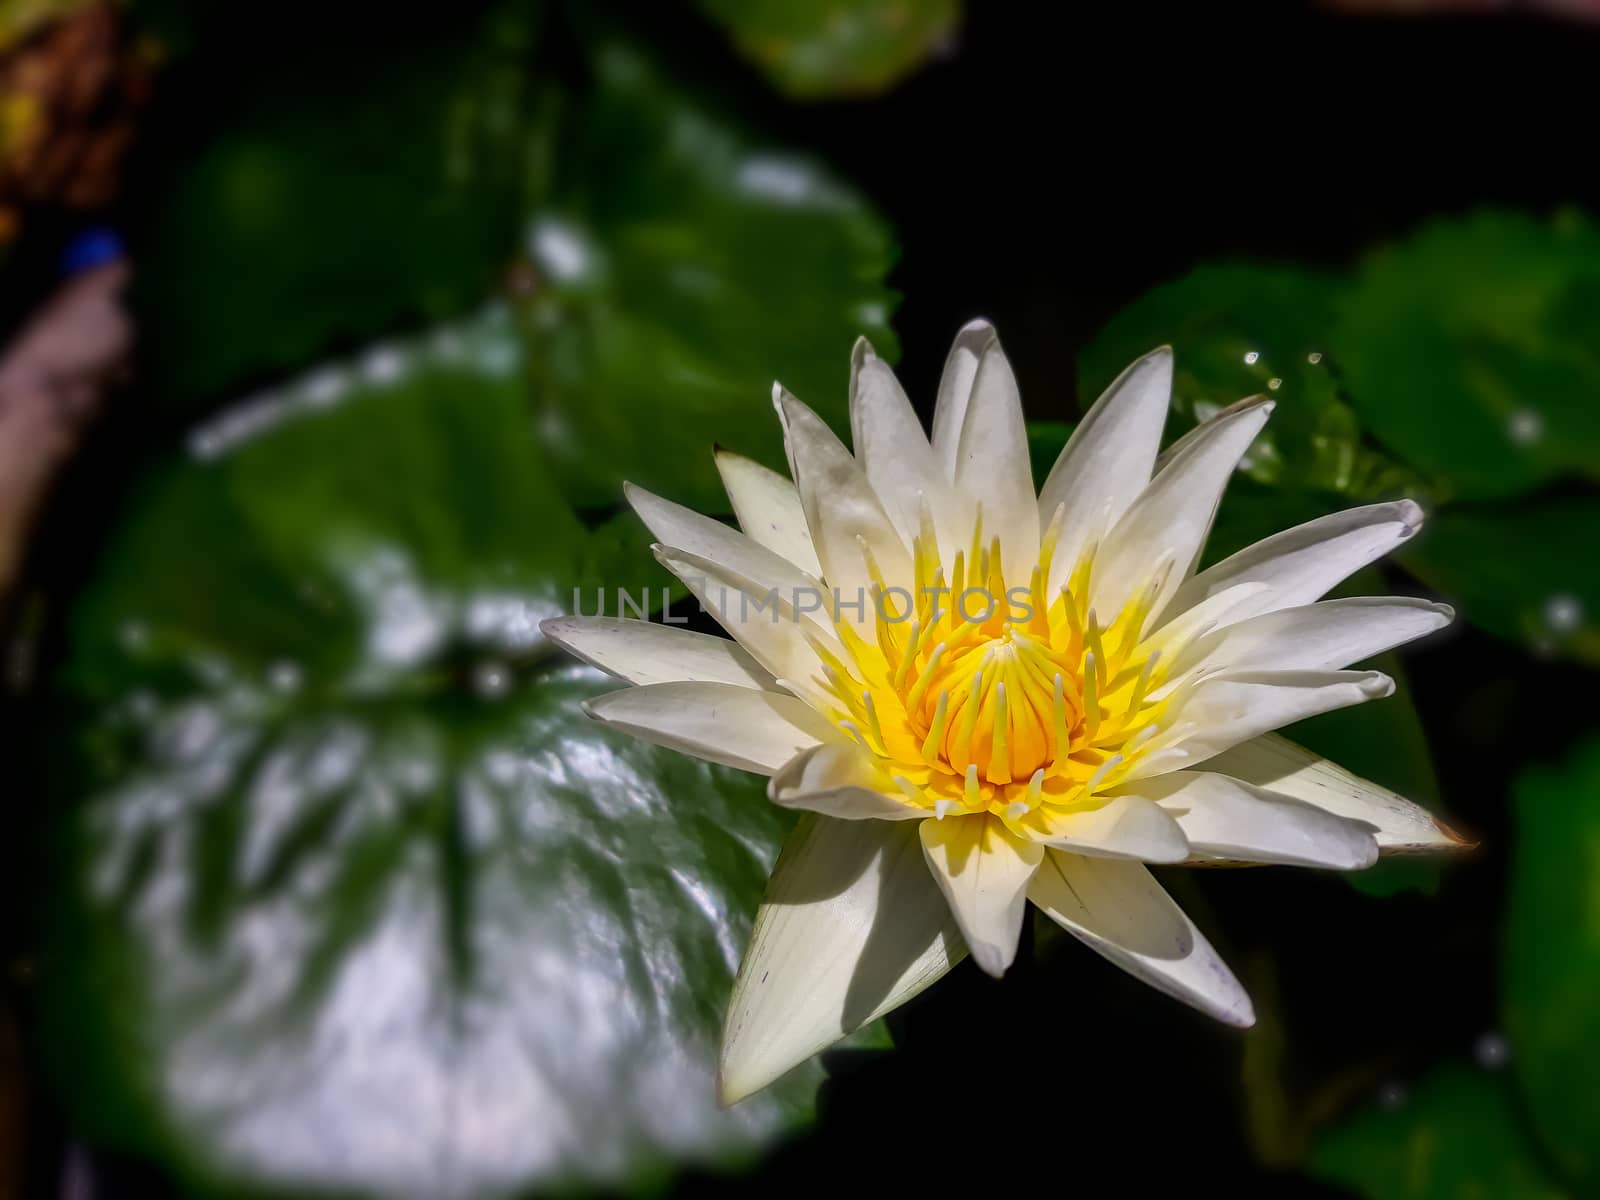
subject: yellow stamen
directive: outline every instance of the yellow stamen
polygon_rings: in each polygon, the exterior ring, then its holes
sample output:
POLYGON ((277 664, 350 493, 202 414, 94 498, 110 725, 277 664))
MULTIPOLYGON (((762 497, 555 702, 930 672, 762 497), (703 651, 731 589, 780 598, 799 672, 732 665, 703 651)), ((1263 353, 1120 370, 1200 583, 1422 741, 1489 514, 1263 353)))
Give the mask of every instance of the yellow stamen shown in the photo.
POLYGON ((1093 541, 1079 556, 1066 583, 1050 593, 1051 561, 1066 513, 1054 513, 1026 581, 1026 606, 1007 589, 1001 537, 984 534, 981 513, 974 516, 970 544, 958 548, 946 574, 931 505, 922 496, 911 558, 917 587, 908 605, 898 590, 906 580, 885 580, 866 541, 857 540, 871 581, 875 620, 837 620, 834 635, 807 629, 827 712, 836 724, 872 755, 908 802, 936 817, 996 812, 1012 823, 1041 808, 1073 804, 1122 778, 1135 754, 1143 770, 1154 756, 1182 756, 1176 745, 1186 734, 1162 719, 1176 709, 1172 694, 1153 704, 1147 698, 1165 680, 1174 649, 1141 649, 1142 631, 1165 589, 1173 564, 1167 558, 1107 623, 1086 604, 1099 543, 1093 541))
POLYGON ((1005 683, 997 683, 992 746, 990 751, 988 768, 985 774, 990 783, 1005 784, 1011 782, 1009 739, 1009 717, 1005 683))
POLYGON ((950 694, 947 690, 940 693, 934 717, 927 736, 923 741, 921 751, 923 759, 931 765, 936 764, 943 746, 948 720, 948 705, 950 694))

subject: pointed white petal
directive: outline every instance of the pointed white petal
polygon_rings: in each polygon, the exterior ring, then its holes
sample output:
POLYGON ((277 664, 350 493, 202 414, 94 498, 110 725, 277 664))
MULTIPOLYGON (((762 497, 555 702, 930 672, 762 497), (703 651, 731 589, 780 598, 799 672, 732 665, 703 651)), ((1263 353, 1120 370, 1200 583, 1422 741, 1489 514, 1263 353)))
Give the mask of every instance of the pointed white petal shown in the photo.
POLYGON ((908 1000, 948 971, 967 952, 946 903, 930 876, 914 829, 906 823, 848 822, 807 815, 790 834, 774 870, 737 977, 724 1027, 719 1078, 720 1099, 728 1105, 766 1086, 799 1063, 908 1000))
POLYGON ((1025 824, 1030 834, 1046 845, 1080 854, 1121 858, 1160 863, 1182 862, 1189 857, 1190 847, 1183 830, 1170 814, 1152 802, 1133 795, 1112 796, 1100 807, 1085 811, 1061 813, 1038 809, 1025 824))
POLYGON ((1169 404, 1173 369, 1171 348, 1162 346, 1127 367, 1097 400, 1074 431, 1041 488, 1038 503, 1041 522, 1047 524, 1059 506, 1065 506, 1066 520, 1057 546, 1049 594, 1053 596, 1090 538, 1104 532, 1083 519, 1088 513, 1112 527, 1150 481, 1169 404))
POLYGON ((1276 793, 1306 802, 1328 812, 1372 826, 1378 846, 1386 854, 1460 850, 1470 845, 1420 806, 1383 787, 1366 780, 1278 735, 1267 735, 1242 743, 1209 760, 1206 770, 1223 773, 1276 793))
POLYGON ((672 548, 656 546, 655 558, 684 583, 700 604, 767 671, 785 687, 821 704, 819 685, 820 662, 810 639, 814 639, 835 654, 843 654, 819 607, 826 603, 823 593, 815 588, 792 597, 775 588, 766 588, 723 565, 672 548), (796 601, 809 607, 804 611, 796 607, 796 601))
POLYGON ((822 742, 844 740, 844 734, 797 697, 721 683, 662 683, 612 692, 586 701, 582 707, 593 718, 647 741, 720 764, 769 776, 797 754, 822 742))
POLYGON ((852 359, 851 419, 854 454, 905 544, 910 546, 919 532, 923 502, 929 506, 942 545, 956 535, 950 512, 950 489, 908 398, 892 371, 861 338, 852 359))
POLYGON ((1350 870, 1367 868, 1378 859, 1378 848, 1370 825, 1335 815, 1324 810, 1211 771, 1180 771, 1128 786, 1127 791, 1152 800, 1175 817, 1197 853, 1210 860, 1284 864, 1350 870))
POLYGON ((768 789, 769 800, 783 807, 816 812, 827 816, 850 820, 880 819, 893 821, 922 819, 932 816, 931 811, 909 803, 899 792, 891 777, 885 773, 862 747, 853 743, 828 743, 800 753, 770 778, 768 789))
POLYGON ((776 586, 785 597, 791 597, 797 592, 820 591, 820 582, 786 558, 731 527, 686 507, 667 500, 628 482, 623 486, 627 500, 661 544, 726 567, 757 584, 762 592, 776 586))
POLYGON ((1194 576, 1177 591, 1161 619, 1167 621, 1213 594, 1243 582, 1263 582, 1268 588, 1231 615, 1237 621, 1265 612, 1312 603, 1351 574, 1382 556, 1415 534, 1422 524, 1423 512, 1413 501, 1404 500, 1367 506, 1334 513, 1281 532, 1240 551, 1194 576))
MULTIPOLYGON (((1229 622, 1232 613, 1246 599, 1265 589, 1266 584, 1242 583, 1233 587, 1217 592, 1145 637, 1139 647, 1140 656, 1159 651, 1163 662, 1176 662, 1193 644, 1216 628, 1229 622)), ((1161 690, 1168 690, 1165 684, 1161 690)))
MULTIPOLYGON (((1393 694, 1393 680, 1379 672, 1280 672, 1265 671, 1244 673, 1224 673, 1199 681, 1176 703, 1175 722, 1194 726, 1179 744, 1187 756, 1179 766, 1192 767, 1239 743, 1312 716, 1393 694)), ((1128 777, 1141 778, 1141 763, 1136 761, 1128 777)))
POLYGON ((768 690, 777 688, 772 676, 736 643, 728 639, 641 620, 580 616, 549 618, 541 624, 541 631, 564 649, 604 671, 635 685, 680 681, 716 682, 768 690))
POLYGON ((1188 671, 1337 670, 1445 627, 1455 616, 1448 606, 1418 599, 1399 597, 1359 597, 1320 602, 1266 613, 1216 629, 1179 654, 1170 668, 1175 678, 1188 671))
POLYGON ((865 626, 873 621, 872 579, 866 557, 874 558, 889 585, 907 586, 913 577, 910 555, 861 468, 820 417, 781 388, 775 387, 774 400, 784 427, 785 440, 794 466, 798 490, 827 585, 837 592, 843 618, 865 626))
POLYGON ((918 828, 928 865, 946 898, 976 963, 988 974, 999 977, 1015 958, 1025 908, 1028 882, 1042 859, 1044 847, 1012 836, 998 819, 985 814, 923 821, 918 828))
POLYGON ((1008 585, 1025 585, 1037 560, 1041 533, 1038 504, 1033 487, 1028 442, 1018 386, 1008 360, 997 341, 990 345, 980 360, 957 449, 954 485, 981 507, 985 544, 996 534, 1001 540, 1003 570, 1008 585))
POLYGON ((808 574, 821 578, 822 573, 810 536, 798 492, 791 480, 749 458, 718 448, 715 453, 715 460, 725 489, 741 529, 756 542, 786 559, 808 574))
POLYGON ((1095 562, 1092 588, 1093 604, 1107 623, 1148 584, 1161 563, 1171 562, 1171 571, 1152 611, 1159 612, 1193 569, 1209 533, 1222 493, 1239 461, 1270 415, 1272 402, 1258 398, 1235 405, 1194 430, 1191 440, 1151 482, 1107 535, 1095 562))
POLYGON ((1231 1025, 1247 1027, 1254 1023, 1253 1008, 1241 985, 1195 926, 1140 864, 1051 851, 1030 885, 1029 898, 1059 924, 1115 964, 1163 992, 1231 1025))
POLYGON ((936 461, 941 468, 947 481, 954 483, 959 443, 981 357, 998 336, 989 321, 980 319, 970 322, 959 331, 947 358, 939 386, 932 424, 931 442, 936 461))

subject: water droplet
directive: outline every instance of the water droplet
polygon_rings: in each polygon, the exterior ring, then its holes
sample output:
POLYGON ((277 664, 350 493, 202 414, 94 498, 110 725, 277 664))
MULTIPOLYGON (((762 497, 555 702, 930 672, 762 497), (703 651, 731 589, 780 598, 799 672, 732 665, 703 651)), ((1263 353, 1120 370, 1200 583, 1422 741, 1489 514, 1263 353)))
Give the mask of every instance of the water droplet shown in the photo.
POLYGON ((1480 1036, 1474 1044, 1474 1057, 1481 1066, 1490 1071, 1504 1067, 1510 1058, 1510 1047, 1506 1038, 1497 1032, 1489 1031, 1480 1036))
POLYGON ((1403 1105, 1407 1098, 1406 1090, 1400 1083, 1391 1081, 1381 1086, 1378 1093, 1378 1104, 1384 1109, 1392 1111, 1403 1105))
POLYGON ((497 662, 490 661, 479 664, 473 673, 473 686, 478 695, 486 699, 496 699, 502 697, 509 690, 511 679, 510 673, 504 665, 497 662))
POLYGON ((1322 352, 1310 352, 1307 357, 1308 363, 1315 365, 1319 364, 1323 358, 1322 352))
POLYGON ((138 651, 144 649, 149 643, 149 629, 143 622, 135 619, 131 619, 123 623, 119 632, 121 641, 124 648, 131 651, 138 651))
POLYGON ((1544 430, 1543 420, 1539 413, 1531 409, 1523 408, 1513 412, 1508 421, 1508 436, 1514 444, 1525 446, 1533 444, 1542 438, 1544 430))
POLYGON ((1254 365, 1259 360, 1260 356, 1259 352, 1255 351, 1251 351, 1244 354, 1244 362, 1248 365, 1254 365))
POLYGON ((1269 390, 1277 390, 1282 386, 1283 380, 1277 377, 1275 377, 1269 380, 1268 385, 1269 390))
POLYGON ((1563 634, 1574 632, 1582 625, 1584 615, 1582 603, 1577 597, 1569 593, 1560 593, 1549 598, 1544 609, 1544 618, 1547 625, 1554 633, 1563 634))

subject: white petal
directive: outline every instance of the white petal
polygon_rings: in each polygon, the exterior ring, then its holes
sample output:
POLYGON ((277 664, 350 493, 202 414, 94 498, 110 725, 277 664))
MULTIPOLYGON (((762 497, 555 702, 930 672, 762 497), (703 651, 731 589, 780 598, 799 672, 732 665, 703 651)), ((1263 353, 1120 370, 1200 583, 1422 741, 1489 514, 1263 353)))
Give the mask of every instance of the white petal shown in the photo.
POLYGON ((1384 853, 1416 853, 1462 849, 1469 844, 1416 804, 1383 787, 1366 780, 1278 735, 1265 735, 1233 747, 1210 760, 1206 767, 1374 828, 1377 844, 1384 853))
MULTIPOLYGON (((1190 847, 1183 830, 1170 815, 1157 805, 1135 795, 1112 796, 1100 807, 1091 810, 1066 813, 1043 813, 1037 824, 1037 839, 1046 845, 1080 854, 1132 859, 1160 863, 1182 862, 1189 857, 1190 847)), ((1028 821, 1030 832, 1036 823, 1028 821)))
POLYGON ((970 322, 958 332, 946 361, 940 381, 932 424, 931 442, 934 455, 947 481, 954 482, 959 444, 980 360, 984 352, 998 337, 989 321, 979 319, 970 322))
POLYGON ((955 487, 981 507, 985 545, 995 534, 1001 538, 1003 572, 1008 586, 1026 585, 1038 557, 1040 534, 1039 509, 1032 482, 1030 454, 1018 387, 1010 363, 996 340, 985 350, 979 363, 958 446, 955 467, 955 487))
POLYGON ((578 657, 608 673, 635 685, 680 681, 718 682, 767 690, 777 687, 772 676, 736 643, 728 639, 641 620, 580 616, 549 618, 540 625, 543 634, 578 657))
POLYGON ((809 574, 820 578, 822 574, 810 536, 798 492, 791 480, 749 458, 718 448, 715 453, 715 460, 725 489, 741 529, 756 542, 778 554, 809 574))
POLYGON ((1187 671, 1338 670, 1445 627, 1454 617, 1453 611, 1446 605, 1404 597, 1362 597, 1333 600, 1273 611, 1219 628, 1199 639, 1177 657, 1170 668, 1175 678, 1187 671))
POLYGON ((1059 924, 1115 964, 1163 992, 1229 1024, 1246 1028, 1254 1023, 1253 1008, 1241 985, 1195 926, 1140 864, 1051 851, 1030 885, 1029 898, 1059 924))
POLYGON ((908 586, 913 576, 910 555, 861 468, 820 417, 782 389, 775 386, 774 395, 807 521, 828 586, 837 593, 842 617, 858 625, 871 625, 874 615, 873 582, 865 556, 872 555, 889 585, 908 586))
POLYGON ((1299 606, 1316 600, 1345 578, 1384 555, 1417 532, 1422 522, 1422 511, 1413 501, 1405 500, 1350 509, 1319 518, 1271 536, 1202 571, 1181 586, 1161 618, 1171 619, 1209 596, 1245 581, 1270 585, 1251 602, 1232 613, 1234 621, 1277 609, 1299 606))
POLYGON ((947 900, 975 961, 985 972, 998 978, 1014 960, 1026 906, 1027 884, 1045 853, 1042 846, 1013 837, 999 820, 987 814, 922 821, 918 828, 928 865, 947 900))
POLYGON ((1151 482, 1112 529, 1095 560, 1092 587, 1093 603, 1103 621, 1109 624, 1125 605, 1148 585, 1162 563, 1172 564, 1165 584, 1152 609, 1159 613, 1192 570, 1200 555, 1223 492, 1237 464, 1270 415, 1273 402, 1257 399, 1239 403, 1198 427, 1187 444, 1151 482))
POLYGON ((631 483, 624 483, 626 499, 661 544, 726 567, 757 584, 762 592, 775 586, 787 599, 798 592, 820 592, 820 580, 796 566, 793 562, 726 524, 665 499, 631 483))
POLYGON ((734 986, 724 1027, 719 1078, 719 1098, 727 1105, 759 1090, 801 1062, 915 996, 967 953, 946 904, 925 866, 918 839, 910 825, 881 822, 847 822, 807 816, 790 833, 770 880, 734 986))
POLYGON ((802 751, 822 742, 844 740, 844 734, 797 697, 728 684, 691 682, 656 684, 609 693, 584 702, 584 711, 597 720, 656 744, 730 767, 770 775, 802 751))
POLYGON ((865 474, 906 545, 912 544, 920 529, 922 505, 927 502, 942 546, 956 537, 949 501, 951 491, 908 398, 892 371, 861 338, 852 359, 851 410, 853 448, 865 474))
MULTIPOLYGON (((1175 722, 1194 726, 1179 744, 1187 756, 1181 765, 1189 768, 1239 743, 1312 716, 1393 694, 1393 680, 1379 672, 1278 672, 1223 673, 1197 682, 1186 696, 1175 702, 1175 722)), ((1142 761, 1136 761, 1128 777, 1141 778, 1142 761)))
POLYGON ((1266 585, 1257 583, 1243 583, 1213 594, 1145 637, 1138 650, 1141 656, 1158 651, 1166 662, 1176 662, 1194 643, 1219 626, 1229 622, 1232 612, 1246 599, 1265 589, 1266 585))
POLYGON ((1049 592, 1052 596, 1075 564, 1087 541, 1112 527, 1150 481, 1168 409, 1172 378, 1172 351, 1162 346, 1127 367, 1097 400, 1074 431, 1040 490, 1038 506, 1042 524, 1048 524, 1059 506, 1065 506, 1066 519, 1056 550, 1049 592), (1104 519, 1105 530, 1093 525, 1104 519), (1085 521, 1085 514, 1094 514, 1092 521, 1085 521))
POLYGON ((932 816, 932 812, 912 804, 898 794, 885 794, 885 787, 895 789, 894 781, 877 766, 869 753, 854 743, 828 743, 800 753, 772 777, 767 788, 770 801, 783 807, 817 812, 827 816, 850 820, 878 819, 895 821, 921 819, 932 816))
POLYGON ((1231 861, 1286 864, 1349 870, 1372 866, 1379 854, 1370 825, 1335 815, 1324 810, 1211 771, 1180 771, 1129 786, 1128 791, 1154 801, 1177 819, 1194 850, 1206 858, 1231 861))
POLYGON ((655 558, 685 584, 700 604, 768 672, 784 686, 821 704, 823 694, 819 689, 820 662, 810 638, 836 654, 843 654, 829 625, 824 625, 819 607, 826 602, 821 592, 814 589, 791 597, 776 589, 764 589, 761 585, 720 564, 672 548, 656 546, 655 558), (795 600, 808 606, 805 612, 795 607, 795 600))

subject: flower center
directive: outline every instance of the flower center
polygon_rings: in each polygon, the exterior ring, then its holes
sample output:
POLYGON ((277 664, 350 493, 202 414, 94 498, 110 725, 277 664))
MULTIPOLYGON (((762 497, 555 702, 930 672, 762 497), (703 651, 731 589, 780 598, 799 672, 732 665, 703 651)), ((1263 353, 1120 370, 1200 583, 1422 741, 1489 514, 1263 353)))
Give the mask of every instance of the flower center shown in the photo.
POLYGON ((1090 803, 1094 793, 1123 777, 1135 759, 1164 748, 1161 718, 1170 707, 1167 697, 1151 698, 1164 680, 1161 660, 1172 661, 1170 638, 1142 638, 1161 579, 1125 606, 1106 627, 1086 604, 1095 549, 1087 549, 1053 597, 1046 594, 1057 522, 1053 522, 1027 584, 1010 584, 1003 576, 998 538, 982 545, 980 515, 970 547, 957 552, 947 577, 931 528, 912 543, 916 579, 910 590, 877 582, 876 611, 871 624, 836 623, 848 660, 817 647, 836 721, 874 755, 888 782, 913 803, 944 813, 991 811, 1015 820, 1042 804, 1090 803))

